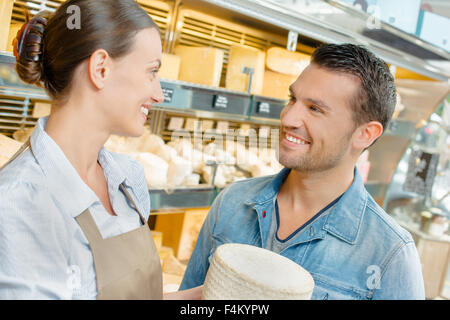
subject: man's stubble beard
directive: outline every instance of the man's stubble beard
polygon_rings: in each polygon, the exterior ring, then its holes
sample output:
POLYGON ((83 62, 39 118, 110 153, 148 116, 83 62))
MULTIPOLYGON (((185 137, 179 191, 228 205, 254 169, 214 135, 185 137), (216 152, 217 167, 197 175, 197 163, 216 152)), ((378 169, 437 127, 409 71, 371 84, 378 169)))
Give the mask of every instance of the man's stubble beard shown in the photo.
POLYGON ((281 144, 282 137, 280 137, 279 152, 279 163, 287 168, 289 168, 299 172, 321 172, 329 170, 338 166, 348 150, 350 143, 350 139, 354 132, 352 131, 344 136, 338 146, 337 146, 331 150, 319 150, 317 155, 311 153, 312 150, 315 154, 318 152, 311 149, 308 152, 304 153, 297 157, 288 154, 282 151, 283 146, 281 144))

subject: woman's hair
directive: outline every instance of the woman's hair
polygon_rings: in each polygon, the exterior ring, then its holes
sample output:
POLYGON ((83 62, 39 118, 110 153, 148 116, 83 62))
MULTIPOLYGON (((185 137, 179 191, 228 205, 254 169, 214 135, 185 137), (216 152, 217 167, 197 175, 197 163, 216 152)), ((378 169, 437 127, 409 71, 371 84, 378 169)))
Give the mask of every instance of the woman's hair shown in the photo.
POLYGON ((149 28, 159 29, 150 16, 133 0, 68 0, 59 7, 53 15, 47 12, 39 14, 26 23, 18 33, 14 45, 14 53, 16 57, 16 69, 19 76, 24 82, 44 87, 52 99, 60 99, 69 89, 75 68, 97 50, 105 49, 112 58, 118 58, 124 56, 132 49, 135 37, 138 31, 149 28))

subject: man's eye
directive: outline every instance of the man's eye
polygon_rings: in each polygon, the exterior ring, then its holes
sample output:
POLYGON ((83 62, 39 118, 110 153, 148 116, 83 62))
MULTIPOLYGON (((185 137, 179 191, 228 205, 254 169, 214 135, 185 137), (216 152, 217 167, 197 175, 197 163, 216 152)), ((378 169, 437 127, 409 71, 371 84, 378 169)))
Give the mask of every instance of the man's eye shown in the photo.
POLYGON ((317 107, 313 105, 309 107, 311 111, 321 113, 322 111, 317 107))

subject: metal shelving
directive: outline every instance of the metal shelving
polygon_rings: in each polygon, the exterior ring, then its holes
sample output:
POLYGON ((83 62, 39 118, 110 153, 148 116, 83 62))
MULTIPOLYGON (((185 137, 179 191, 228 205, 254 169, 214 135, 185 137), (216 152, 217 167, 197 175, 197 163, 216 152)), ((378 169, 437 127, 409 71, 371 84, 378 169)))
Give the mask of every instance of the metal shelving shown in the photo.
MULTIPOLYGON (((170 53, 176 45, 207 46, 220 48, 225 51, 225 55, 220 88, 204 86, 180 81, 162 80, 162 86, 165 91, 166 101, 152 110, 149 124, 155 134, 160 134, 167 142, 172 132, 167 129, 168 118, 175 116, 205 120, 228 120, 232 129, 238 129, 240 124, 247 124, 256 131, 262 126, 273 128, 279 127, 279 115, 285 101, 223 89, 227 65, 227 52, 232 44, 241 44, 263 50, 271 46, 286 47, 289 31, 298 32, 300 41, 296 45, 296 51, 311 53, 317 45, 327 42, 339 43, 348 42, 364 44, 388 62, 444 82, 397 80, 397 87, 406 108, 391 124, 384 136, 371 148, 369 160, 372 164, 369 176, 368 188, 377 200, 382 201, 386 187, 394 173, 396 165, 417 129, 449 92, 448 80, 449 76, 444 69, 438 69, 431 64, 357 33, 335 26, 314 16, 295 12, 272 2, 263 0, 176 0, 170 1, 140 0, 138 1, 157 23, 162 32, 164 51, 170 53), (225 108, 214 103, 218 96, 225 97, 228 102, 225 108)), ((0 77, 0 132, 11 136, 15 130, 32 127, 37 119, 31 117, 35 102, 49 101, 44 90, 21 83, 13 72, 10 78, 0 77)), ((23 21, 23 6, 31 7, 44 2, 54 10, 64 0, 46 1, 42 0, 22 1, 15 1, 12 23, 23 21)), ((0 57, 0 67, 14 68, 14 57, 8 53, 2 53, 0 57)), ((167 205, 165 191, 153 190, 154 204, 167 205)), ((213 190, 175 190, 175 193, 182 193, 185 198, 194 199, 188 192, 214 194, 213 190)), ((203 199, 211 199, 204 195, 203 199)))
MULTIPOLYGON (((371 50, 387 62, 438 80, 448 82, 450 77, 450 72, 442 68, 438 68, 434 64, 397 49, 392 48, 361 33, 356 32, 347 27, 329 23, 325 15, 316 17, 296 11, 273 1, 261 0, 200 0, 202 2, 232 11, 237 15, 243 15, 281 28, 287 31, 293 31, 323 43, 353 43, 365 45, 371 50)), ((412 44, 416 44, 425 50, 432 50, 439 53, 448 61, 450 54, 444 52, 420 40, 412 37, 401 31, 389 26, 381 22, 384 31, 390 34, 400 35, 406 41, 412 44)), ((356 18, 353 12, 347 11, 347 20, 356 18)), ((337 5, 333 1, 333 7, 337 5)))

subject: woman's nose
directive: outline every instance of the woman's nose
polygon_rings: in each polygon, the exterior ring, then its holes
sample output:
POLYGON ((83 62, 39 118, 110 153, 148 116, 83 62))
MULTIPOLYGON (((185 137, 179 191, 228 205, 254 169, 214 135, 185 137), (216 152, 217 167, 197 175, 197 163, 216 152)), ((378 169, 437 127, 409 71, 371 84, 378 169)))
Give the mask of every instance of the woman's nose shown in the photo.
POLYGON ((159 80, 155 86, 153 94, 152 99, 156 104, 160 104, 164 102, 164 96, 163 91, 159 80))

